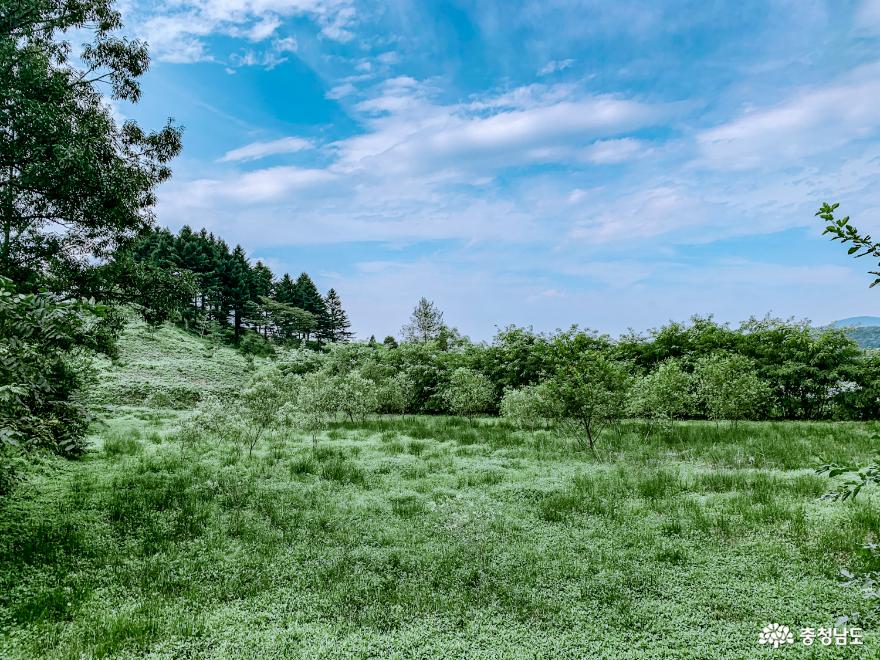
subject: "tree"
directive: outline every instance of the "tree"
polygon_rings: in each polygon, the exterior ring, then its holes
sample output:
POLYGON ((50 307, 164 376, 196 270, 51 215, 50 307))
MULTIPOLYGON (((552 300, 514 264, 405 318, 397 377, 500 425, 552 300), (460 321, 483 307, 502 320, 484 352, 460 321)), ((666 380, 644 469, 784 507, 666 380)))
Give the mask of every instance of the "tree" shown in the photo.
POLYGON ((521 429, 536 427, 543 419, 553 417, 551 404, 547 385, 539 383, 518 388, 509 387, 505 390, 500 403, 500 413, 503 418, 513 423, 521 429))
POLYGON ((365 378, 357 369, 333 378, 333 386, 335 394, 335 409, 349 417, 350 421, 354 422, 356 417, 363 422, 368 415, 377 411, 379 406, 376 384, 365 378))
POLYGON ((389 335, 383 339, 383 345, 390 350, 398 348, 398 342, 393 336, 389 335))
POLYGON ((625 366, 607 357, 602 351, 593 349, 571 356, 557 367, 556 373, 546 382, 548 399, 553 403, 550 410, 554 418, 573 433, 582 446, 588 446, 592 453, 597 456, 596 441, 607 426, 618 422, 624 415, 628 376, 625 366))
POLYGON ((126 288, 125 299, 137 305, 145 321, 151 326, 156 327, 168 320, 176 320, 184 316, 197 289, 197 283, 195 275, 189 271, 163 268, 142 262, 134 262, 129 265, 129 273, 125 283, 126 288))
POLYGON ((718 353, 702 358, 697 362, 694 373, 698 398, 704 406, 708 419, 733 421, 735 426, 740 420, 752 418, 761 414, 768 405, 771 397, 769 387, 756 375, 754 363, 743 355, 718 353))
POLYGON ((148 133, 132 121, 117 124, 100 88, 104 86, 112 99, 136 102, 140 99, 139 80, 150 64, 146 44, 118 36, 122 21, 111 0, 20 0, 0 5, 0 261, 0 273, 31 289, 45 281, 57 290, 82 290, 83 274, 97 258, 106 257, 148 227, 152 221, 156 187, 172 175, 167 163, 181 151, 181 130, 170 122, 159 132, 148 133), (70 61, 71 44, 62 38, 71 32, 79 36, 87 32, 92 36, 80 54, 81 68, 70 61))
POLYGON ((279 369, 273 366, 262 370, 253 376, 241 393, 238 401, 240 418, 244 421, 246 431, 244 435, 248 445, 250 458, 256 445, 266 432, 284 421, 280 411, 293 397, 293 387, 287 376, 279 369))
POLYGON ((458 367, 451 375, 449 381, 444 390, 443 395, 449 409, 454 415, 465 416, 470 416, 487 411, 491 405, 494 398, 494 388, 490 380, 483 373, 464 367, 458 367))
POLYGON ((293 305, 272 300, 264 297, 261 301, 268 322, 276 328, 280 338, 285 339, 296 338, 305 339, 318 327, 318 321, 314 314, 293 305))
POLYGON ((328 293, 325 302, 328 320, 327 331, 325 334, 325 338, 332 342, 340 342, 344 343, 350 341, 353 335, 350 331, 350 325, 347 315, 342 306, 342 302, 335 290, 331 288, 328 293))
POLYGON ((289 402, 283 406, 280 412, 286 424, 306 432, 311 436, 313 443, 313 449, 317 449, 317 436, 325 429, 336 412, 336 401, 334 387, 331 379, 324 373, 315 371, 297 377, 295 384, 295 397, 293 402, 289 402))
POLYGON ((443 320, 443 314, 433 303, 423 296, 417 304, 412 313, 408 324, 404 325, 401 331, 404 341, 411 342, 425 342, 439 338, 446 327, 443 320))
POLYGON ((678 361, 671 359, 662 363, 653 371, 635 381, 630 391, 628 404, 629 414, 654 422, 669 424, 678 419, 684 418, 691 412, 693 404, 692 381, 690 374, 684 371, 678 361))
POLYGON ((315 317, 316 322, 315 326, 307 331, 304 337, 307 341, 312 333, 322 336, 326 336, 329 325, 329 318, 326 304, 314 283, 307 273, 302 272, 293 286, 293 298, 290 302, 297 307, 310 313, 315 317))
POLYGON ((226 271, 229 277, 225 287, 233 316, 234 335, 237 342, 241 334, 243 321, 251 300, 252 283, 251 278, 251 269, 246 255, 239 244, 228 257, 228 265, 226 271))
MULTIPOLYGON (((828 223, 822 235, 831 234, 833 242, 839 240, 842 244, 852 243, 848 250, 848 255, 853 255, 857 258, 868 256, 875 258, 880 258, 880 242, 874 242, 870 235, 863 235, 851 224, 849 216, 837 219, 833 212, 839 207, 839 203, 829 204, 826 201, 815 215, 828 223)), ((869 274, 876 276, 870 287, 880 284, 880 271, 869 271, 869 274)))
POLYGON ((399 372, 380 381, 377 388, 379 408, 382 412, 402 415, 411 410, 415 397, 415 385, 411 378, 404 372, 399 372))
POLYGON ((45 447, 67 456, 76 456, 84 451, 83 437, 89 422, 86 409, 75 398, 87 375, 83 367, 82 352, 98 351, 112 356, 114 352, 114 338, 121 321, 109 308, 83 301, 69 300, 52 293, 20 293, 9 279, 0 277, 0 444, 13 444, 23 447, 45 447))

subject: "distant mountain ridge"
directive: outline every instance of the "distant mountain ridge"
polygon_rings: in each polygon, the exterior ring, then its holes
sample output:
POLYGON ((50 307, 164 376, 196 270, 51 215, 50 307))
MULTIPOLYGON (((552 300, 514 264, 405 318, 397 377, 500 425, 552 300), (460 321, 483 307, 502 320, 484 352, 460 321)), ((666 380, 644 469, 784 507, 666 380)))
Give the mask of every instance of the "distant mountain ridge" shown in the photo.
POLYGON ((862 327, 880 327, 880 317, 876 316, 857 316, 835 321, 830 324, 830 327, 838 328, 853 327, 861 328, 862 327))
POLYGON ((839 320, 829 324, 829 327, 838 328, 846 328, 846 334, 863 348, 868 349, 880 349, 880 317, 870 316, 857 316, 839 320))

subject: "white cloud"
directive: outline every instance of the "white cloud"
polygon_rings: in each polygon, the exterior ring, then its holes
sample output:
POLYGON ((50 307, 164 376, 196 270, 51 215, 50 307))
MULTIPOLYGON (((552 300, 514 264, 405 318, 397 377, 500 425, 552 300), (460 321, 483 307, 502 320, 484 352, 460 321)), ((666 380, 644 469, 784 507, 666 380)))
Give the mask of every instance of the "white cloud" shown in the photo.
POLYGON ((294 53, 298 51, 298 41, 293 37, 280 38, 273 43, 273 49, 279 53, 294 53))
MULTIPOLYGON (((570 88, 532 86, 511 91, 501 96, 465 104, 439 105, 431 101, 431 85, 405 76, 384 82, 379 94, 359 104, 356 109, 366 114, 367 133, 334 144, 338 155, 337 170, 349 172, 359 170, 399 175, 443 174, 445 178, 473 178, 474 174, 492 174, 499 168, 541 162, 575 162, 581 157, 580 150, 596 141, 658 123, 669 114, 667 108, 613 96, 579 96, 570 88)), ((637 144, 633 141, 596 145, 592 154, 595 161, 609 162, 632 155, 637 144)))
POLYGON ((744 169, 786 165, 796 163, 804 157, 827 151, 857 140, 875 135, 880 125, 880 115, 877 111, 877 100, 880 96, 880 72, 875 66, 861 70, 849 81, 835 85, 802 91, 774 107, 748 111, 739 118, 697 134, 697 143, 704 164, 721 169, 744 169))
MULTIPOLYGON (((320 29, 320 35, 332 40, 347 41, 354 37, 351 28, 357 17, 351 0, 176 0, 171 4, 160 5, 157 12, 141 12, 130 24, 143 26, 137 32, 150 44, 151 52, 158 60, 181 63, 216 59, 208 50, 203 40, 212 34, 245 38, 253 42, 262 42, 274 36, 284 20, 301 16, 311 19, 320 29)), ((288 38, 275 42, 275 53, 293 52, 297 49, 295 40, 288 38)))
POLYGON ((277 140, 264 142, 255 142, 230 151, 220 158, 218 162, 250 161, 274 155, 297 152, 312 148, 314 143, 303 138, 295 137, 286 137, 277 140))
POLYGON ((562 60, 554 60, 549 62, 537 72, 542 76, 549 75, 570 68, 574 63, 574 59, 566 59, 562 60))
POLYGON ((585 160, 597 164, 612 164, 619 163, 630 160, 643 152, 644 148, 641 142, 632 138, 623 138, 614 140, 601 140, 596 142, 585 149, 582 154, 585 160))

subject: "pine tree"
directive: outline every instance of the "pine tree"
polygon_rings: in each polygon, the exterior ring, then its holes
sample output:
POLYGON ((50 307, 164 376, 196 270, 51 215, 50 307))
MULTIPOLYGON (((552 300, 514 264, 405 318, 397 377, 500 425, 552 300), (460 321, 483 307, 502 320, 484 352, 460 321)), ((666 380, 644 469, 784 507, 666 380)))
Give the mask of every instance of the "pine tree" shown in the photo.
POLYGON ((335 290, 331 288, 328 293, 325 302, 329 322, 325 338, 333 342, 340 342, 344 343, 350 341, 353 335, 350 331, 350 323, 342 306, 342 302, 335 290))
POLYGON ((251 271, 249 301, 247 305, 248 318, 259 333, 262 329, 263 337, 268 337, 268 325, 262 300, 271 298, 274 291, 274 277, 270 269, 262 261, 258 261, 251 271))
POLYGON ((275 300, 282 303, 289 304, 293 304, 295 297, 295 285, 289 274, 285 273, 275 288, 275 300))
MULTIPOLYGON (((320 337, 325 334, 330 323, 326 305, 323 297, 312 280, 304 271, 298 278, 294 286, 293 305, 314 315, 317 320, 315 331, 320 337)), ((307 334, 306 339, 310 339, 307 334)))
POLYGON ((228 280, 226 293, 233 316, 233 323, 236 341, 240 338, 243 319, 246 312, 246 308, 251 299, 251 269, 244 251, 238 244, 228 258, 228 280))
POLYGON ((414 309, 410 318, 410 322, 402 328, 402 335, 405 342, 424 342, 440 338, 446 326, 443 320, 443 314, 433 303, 423 296, 414 309))

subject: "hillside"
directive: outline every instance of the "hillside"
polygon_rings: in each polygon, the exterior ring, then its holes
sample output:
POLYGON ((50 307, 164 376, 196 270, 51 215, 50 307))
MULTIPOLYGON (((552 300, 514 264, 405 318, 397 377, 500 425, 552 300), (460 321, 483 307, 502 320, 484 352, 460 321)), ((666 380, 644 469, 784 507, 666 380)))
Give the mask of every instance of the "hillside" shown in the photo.
POLYGON ((845 328, 847 335, 859 344, 862 348, 871 349, 876 349, 880 348, 880 317, 870 316, 857 316, 831 322, 828 327, 837 328, 845 328))
POLYGON ((880 327, 880 317, 874 316, 856 316, 835 321, 830 324, 830 327, 839 328, 880 327))
POLYGON ((108 405, 141 405, 166 408, 187 408, 207 396, 222 396, 237 388, 249 373, 248 361, 238 351, 192 334, 169 324, 153 329, 132 313, 119 342, 119 357, 115 360, 100 358, 94 363, 99 373, 98 382, 88 396, 93 403, 108 405))

